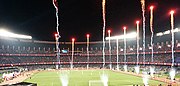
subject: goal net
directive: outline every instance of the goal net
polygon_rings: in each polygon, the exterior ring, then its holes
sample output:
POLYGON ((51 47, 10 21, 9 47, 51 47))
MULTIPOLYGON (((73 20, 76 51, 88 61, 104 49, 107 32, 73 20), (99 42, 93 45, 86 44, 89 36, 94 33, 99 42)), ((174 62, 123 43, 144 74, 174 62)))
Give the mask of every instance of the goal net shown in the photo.
POLYGON ((100 80, 89 80, 89 86, 104 86, 102 81, 100 80))

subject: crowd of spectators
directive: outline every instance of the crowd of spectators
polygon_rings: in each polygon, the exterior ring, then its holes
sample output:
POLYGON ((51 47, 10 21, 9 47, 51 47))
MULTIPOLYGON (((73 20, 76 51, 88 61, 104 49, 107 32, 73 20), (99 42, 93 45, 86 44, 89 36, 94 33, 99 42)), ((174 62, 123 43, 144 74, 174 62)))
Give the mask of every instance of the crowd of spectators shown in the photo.
MULTIPOLYGON (((54 64, 58 62, 56 54, 55 44, 51 43, 52 44, 44 43, 39 43, 29 42, 31 43, 17 41, 19 42, 8 43, 0 42, 0 62, 1 66, 5 64, 20 64, 24 63, 29 64, 39 64, 39 63, 43 64, 47 63, 48 64, 54 64)), ((73 58, 73 62, 76 63, 102 63, 103 59, 102 54, 102 47, 99 45, 102 43, 90 43, 89 51, 89 61, 88 58, 86 46, 86 43, 78 44, 75 43, 75 48, 73 58)), ((153 47, 154 51, 153 62, 151 56, 151 50, 152 48, 148 43, 145 50, 146 57, 144 62, 164 63, 171 63, 171 43, 168 41, 164 42, 160 42, 156 43, 155 42, 153 47)), ((68 52, 60 52, 60 62, 63 63, 69 63, 72 61, 72 57, 71 44, 69 44, 63 43, 65 44, 60 44, 60 50, 65 50, 68 52)), ((136 63, 137 59, 137 49, 135 45, 133 44, 127 44, 126 55, 127 58, 125 62, 136 63)), ((117 48, 115 43, 112 43, 111 56, 111 60, 110 62, 108 42, 107 44, 106 42, 105 53, 105 59, 106 63, 110 63, 111 62, 115 64, 117 61, 117 48)), ((125 61, 124 58, 124 47, 121 43, 118 47, 118 62, 122 63, 125 61)), ((174 56, 178 61, 175 62, 180 62, 180 54, 178 54, 180 51, 180 44, 177 39, 175 42, 174 50, 175 56, 174 56)), ((143 62, 144 61, 143 54, 142 46, 140 46, 139 51, 139 59, 138 57, 139 62, 143 62)))

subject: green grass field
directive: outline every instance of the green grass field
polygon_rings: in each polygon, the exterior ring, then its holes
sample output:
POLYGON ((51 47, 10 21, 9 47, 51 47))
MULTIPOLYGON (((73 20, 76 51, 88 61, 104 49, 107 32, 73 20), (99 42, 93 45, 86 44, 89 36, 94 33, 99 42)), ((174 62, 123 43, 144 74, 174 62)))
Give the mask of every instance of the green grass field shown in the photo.
POLYGON ((1 73, 0 76, 0 82, 2 82, 2 77, 1 79, 2 75, 1 73))
MULTIPOLYGON (((101 70, 73 70, 69 71, 63 71, 64 74, 65 72, 68 76, 69 82, 68 86, 89 86, 89 80, 100 80, 100 76, 102 75, 103 71, 101 70)), ((127 86, 138 85, 143 85, 143 82, 141 77, 132 76, 132 75, 123 74, 118 72, 114 72, 109 70, 106 70, 105 73, 106 74, 108 75, 108 86, 127 86)), ((62 73, 57 71, 58 72, 48 71, 43 71, 33 75, 32 77, 25 80, 25 82, 30 82, 39 84, 37 85, 39 86, 61 86, 61 82, 60 78, 62 73)), ((158 81, 150 80, 149 81, 150 86, 156 86, 160 84, 166 84, 158 81)))

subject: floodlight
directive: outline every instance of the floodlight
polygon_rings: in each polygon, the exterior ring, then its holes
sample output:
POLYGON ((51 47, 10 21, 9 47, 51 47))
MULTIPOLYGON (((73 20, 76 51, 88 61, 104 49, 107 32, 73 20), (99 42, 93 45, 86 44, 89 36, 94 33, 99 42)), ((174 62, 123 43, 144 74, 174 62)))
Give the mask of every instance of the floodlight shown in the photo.
POLYGON ((55 36, 56 37, 59 35, 56 33, 55 36))
POLYGON ((6 37, 17 38, 28 39, 32 39, 32 37, 27 35, 17 34, 13 33, 3 29, 0 29, 0 36, 6 37))
POLYGON ((125 25, 123 28, 125 31, 127 29, 125 25))
POLYGON ((140 21, 136 21, 136 24, 139 24, 140 21))
POLYGON ((72 38, 73 43, 75 40, 75 38, 72 38))
POLYGON ((108 30, 108 33, 111 33, 111 30, 108 30))
POLYGON ((172 10, 171 9, 170 14, 174 14, 174 10, 172 10))
POLYGON ((162 36, 163 34, 164 33, 160 32, 155 35, 157 36, 162 36))
POLYGON ((179 30, 180 29, 176 28, 172 31, 177 32, 179 32, 179 30))
MULTIPOLYGON (((160 36, 170 34, 172 30, 168 30, 166 31, 157 33, 156 36, 160 36)), ((175 32, 180 32, 180 29, 176 28, 172 31, 175 32)))
POLYGON ((129 33, 124 36, 124 35, 115 36, 109 37, 104 38, 107 40, 111 39, 110 40, 120 39, 124 39, 124 38, 128 39, 132 38, 136 38, 137 34, 136 32, 131 32, 133 33, 129 33))
POLYGON ((91 36, 88 34, 85 36, 88 38, 91 36))
POLYGON ((165 35, 166 34, 170 34, 170 30, 168 30, 163 33, 165 35))
POLYGON ((155 6, 150 6, 151 11, 154 7, 155 6))

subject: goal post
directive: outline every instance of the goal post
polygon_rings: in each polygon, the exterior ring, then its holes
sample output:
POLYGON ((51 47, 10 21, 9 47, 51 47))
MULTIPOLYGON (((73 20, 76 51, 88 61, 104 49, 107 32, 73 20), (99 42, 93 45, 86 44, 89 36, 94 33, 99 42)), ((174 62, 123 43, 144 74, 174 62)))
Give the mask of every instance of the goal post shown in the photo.
POLYGON ((89 86, 104 86, 102 81, 100 80, 89 80, 89 86))

